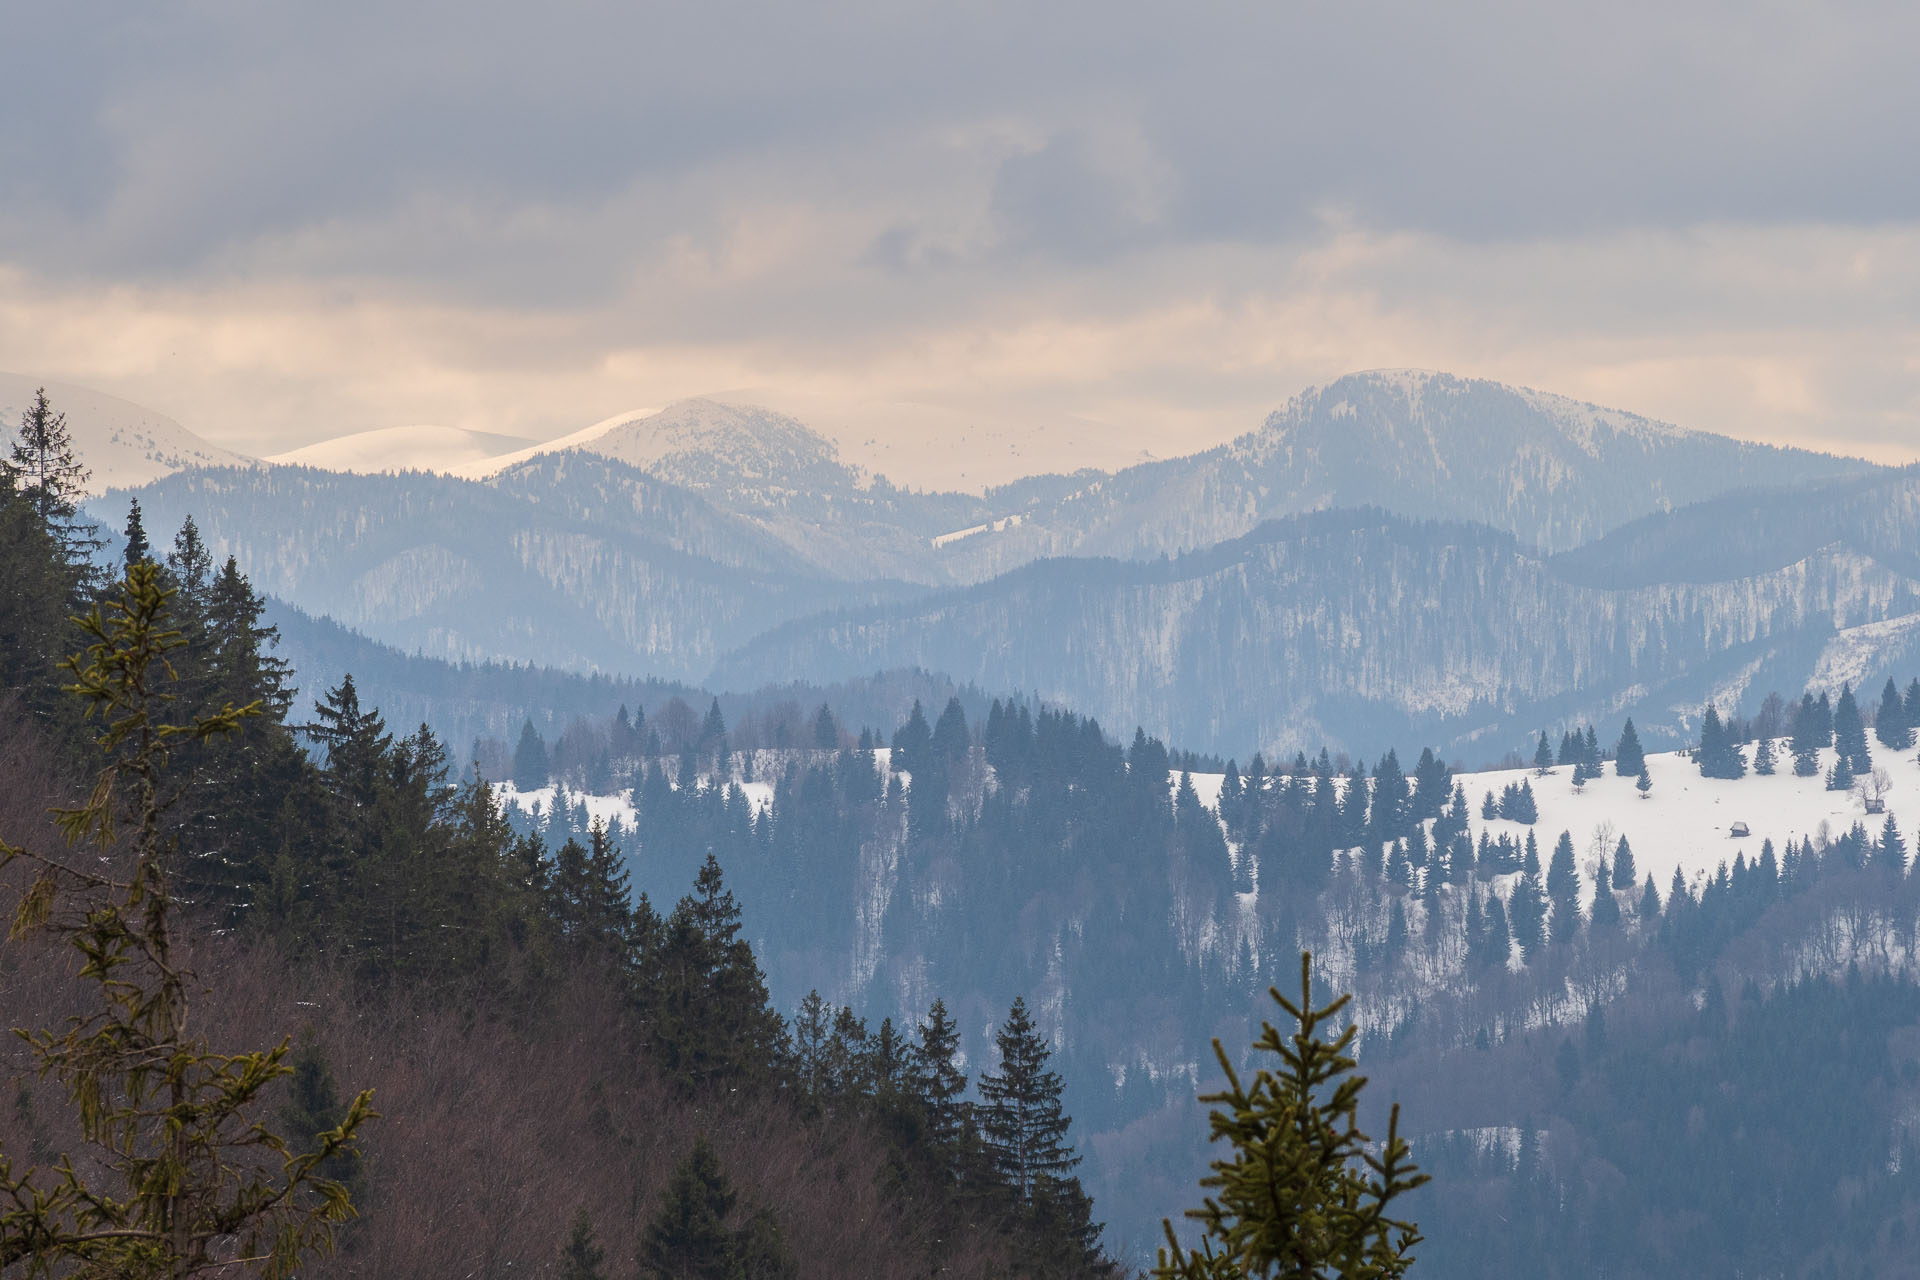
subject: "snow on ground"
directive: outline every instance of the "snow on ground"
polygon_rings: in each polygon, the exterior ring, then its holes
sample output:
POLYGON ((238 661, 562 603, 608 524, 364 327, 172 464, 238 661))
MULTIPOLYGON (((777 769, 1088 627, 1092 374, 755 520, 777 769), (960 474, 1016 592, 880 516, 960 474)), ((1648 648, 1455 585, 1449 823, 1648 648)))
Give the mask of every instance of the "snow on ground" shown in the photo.
MULTIPOLYGON (((1758 858, 1763 840, 1772 839, 1778 858, 1786 841, 1840 835, 1858 821, 1877 837, 1885 815, 1867 815, 1860 794, 1827 792, 1823 779, 1835 756, 1831 749, 1821 752, 1819 775, 1795 778, 1785 739, 1775 742, 1777 774, 1729 780, 1703 778, 1694 762, 1677 753, 1649 754, 1645 762, 1654 788, 1645 799, 1637 793, 1634 779, 1615 776, 1610 765, 1578 795, 1571 789, 1571 766, 1559 766, 1544 779, 1530 768, 1455 775, 1467 794, 1475 843, 1483 829, 1494 838, 1504 834, 1523 842, 1529 828, 1516 822, 1480 818, 1483 796, 1524 780, 1533 787, 1539 816, 1533 830, 1544 864, 1562 830, 1571 834, 1584 878, 1597 861, 1596 834, 1605 827, 1608 856, 1621 835, 1627 836, 1641 879, 1651 872, 1664 898, 1676 867, 1695 885, 1743 852, 1750 862, 1758 858), (1736 822, 1745 822, 1751 834, 1737 839, 1729 833, 1736 822)), ((1890 785, 1884 804, 1913 849, 1916 829, 1920 829, 1920 764, 1913 751, 1893 752, 1870 740, 1875 766, 1886 771, 1890 785)), ((1217 809, 1223 774, 1191 774, 1195 790, 1210 807, 1217 809)))
POLYGON ((409 425, 368 430, 326 440, 265 458, 270 463, 309 466, 324 470, 364 474, 414 470, 447 473, 495 457, 507 450, 524 448, 533 443, 523 438, 439 425, 409 425))
MULTIPOLYGON (((1534 829, 1544 863, 1561 830, 1572 834, 1584 877, 1594 859, 1595 831, 1610 827, 1612 843, 1626 835, 1642 880, 1650 872, 1664 897, 1676 867, 1694 884, 1743 852, 1750 863, 1759 856, 1763 840, 1772 839, 1777 857, 1788 839, 1841 835, 1858 820, 1876 836, 1885 817, 1867 814, 1859 794, 1825 791, 1824 778, 1835 753, 1822 751, 1818 776, 1794 777, 1785 739, 1775 742, 1778 773, 1735 780, 1704 779, 1694 762, 1674 752, 1646 756, 1653 789, 1646 799, 1637 794, 1634 779, 1615 776, 1610 765, 1578 795, 1571 788, 1571 766, 1558 767, 1553 775, 1540 779, 1529 769, 1459 775, 1471 808, 1476 842, 1481 828, 1496 836, 1503 832, 1524 839, 1526 828, 1517 823, 1479 819, 1483 795, 1525 778, 1531 783, 1540 813, 1534 829), (1750 829, 1747 838, 1732 837, 1731 828, 1742 821, 1750 829)), ((1884 806, 1909 837, 1920 818, 1920 766, 1913 751, 1896 753, 1870 741, 1875 767, 1886 770, 1890 785, 1884 806)))

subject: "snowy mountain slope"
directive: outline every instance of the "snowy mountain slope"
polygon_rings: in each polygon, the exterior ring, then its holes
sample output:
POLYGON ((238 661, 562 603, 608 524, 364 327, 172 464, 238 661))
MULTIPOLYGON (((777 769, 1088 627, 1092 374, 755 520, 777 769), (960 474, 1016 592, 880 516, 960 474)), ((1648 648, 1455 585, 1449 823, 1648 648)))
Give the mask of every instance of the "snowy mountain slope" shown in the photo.
MULTIPOLYGON (((1787 840, 1825 842, 1860 821, 1877 837, 1886 815, 1869 815, 1858 792, 1827 792, 1823 779, 1835 756, 1831 748, 1821 752, 1817 777, 1795 777, 1784 739, 1773 743, 1780 768, 1773 776, 1748 775, 1737 780, 1703 778, 1693 760, 1674 752, 1647 755, 1647 768, 1654 785, 1646 799, 1638 796, 1633 779, 1615 776, 1611 765, 1577 794, 1572 788, 1570 766, 1542 779, 1529 769, 1459 775, 1475 815, 1474 830, 1524 840, 1527 828, 1515 822, 1478 819, 1483 794, 1526 779, 1535 794, 1540 818, 1531 828, 1545 858, 1561 831, 1572 834, 1584 878, 1591 884, 1590 864, 1597 860, 1596 832, 1609 832, 1608 853, 1621 835, 1628 837, 1642 879, 1651 873, 1664 899, 1676 868, 1695 885, 1742 854, 1750 864, 1759 858, 1763 841, 1771 841, 1778 859, 1787 840), (1751 834, 1736 838, 1730 833, 1735 823, 1745 823, 1751 834)), ((1913 751, 1895 753, 1872 743, 1875 766, 1886 770, 1890 784, 1884 808, 1909 835, 1920 821, 1920 762, 1913 751)))
POLYGON ((444 468, 447 474, 473 479, 488 479, 513 466, 546 454, 559 453, 584 447, 614 428, 659 411, 655 409, 640 409, 608 417, 585 428, 552 440, 529 443, 514 450, 468 461, 444 468))
POLYGON ((265 458, 267 462, 363 474, 414 470, 448 472, 535 444, 525 438, 444 426, 416 425, 369 430, 330 439, 265 458))
POLYGON ((96 493, 143 484, 189 467, 244 465, 252 460, 245 455, 214 445, 164 415, 134 403, 82 387, 0 371, 0 438, 9 448, 22 415, 33 402, 36 390, 44 386, 54 411, 64 413, 80 459, 92 471, 88 492, 96 493))
MULTIPOLYGON (((828 604, 895 598, 898 589, 836 582, 810 575, 782 546, 709 507, 698 498, 603 458, 571 453, 527 462, 491 484, 424 474, 362 476, 292 467, 186 471, 139 490, 148 526, 159 540, 192 514, 216 558, 232 553, 258 589, 403 649, 451 659, 502 659, 570 669, 682 677, 706 670, 719 653, 780 622, 828 604)), ((115 493, 89 509, 110 526, 125 518, 125 496, 115 493)))
MULTIPOLYGON (((1757 700, 1769 687, 1798 693, 1843 632, 1920 614, 1920 578, 1845 547, 1831 547, 1790 565, 1710 583, 1673 582, 1626 588, 1598 587, 1558 576, 1551 560, 1498 533, 1468 525, 1415 524, 1376 512, 1327 512, 1272 524, 1244 538, 1167 562, 1053 560, 925 601, 790 623, 722 660, 710 678, 719 686, 919 665, 991 688, 1019 689, 1200 750, 1288 752, 1390 741, 1429 741, 1471 761, 1498 757, 1531 729, 1572 719, 1616 724, 1631 713, 1652 743, 1690 741, 1706 698, 1757 700)), ((1906 655, 1904 645, 1871 652, 1862 668, 1878 679, 1906 655)))
POLYGON ((1025 512, 1025 522, 997 538, 970 541, 968 563, 956 563, 952 575, 963 582, 1045 555, 1109 555, 1132 559, 1199 548, 1247 533, 1264 520, 1317 509, 1373 505, 1409 517, 1474 520, 1554 552, 1578 546, 1629 521, 1735 489, 1796 484, 1875 470, 1859 460, 1745 443, 1531 390, 1424 371, 1377 371, 1350 375, 1303 393, 1252 433, 1211 451, 1130 468, 1025 512))

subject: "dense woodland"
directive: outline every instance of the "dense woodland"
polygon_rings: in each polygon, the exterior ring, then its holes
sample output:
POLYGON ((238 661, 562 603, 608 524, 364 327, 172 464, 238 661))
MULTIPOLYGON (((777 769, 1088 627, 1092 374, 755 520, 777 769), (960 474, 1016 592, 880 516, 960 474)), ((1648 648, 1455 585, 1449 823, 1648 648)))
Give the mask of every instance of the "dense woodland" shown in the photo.
MULTIPOLYGON (((189 520, 164 551, 150 544, 136 507, 125 534, 124 565, 101 567, 99 538, 73 507, 82 475, 43 399, 0 478, 0 745, 0 831, 10 843, 59 842, 47 810, 79 793, 95 728, 63 690, 59 660, 82 640, 68 619, 116 591, 117 568, 158 563, 180 639, 160 688, 179 723, 224 706, 258 708, 239 733, 178 746, 167 765, 180 790, 166 817, 174 889, 192 916, 194 972, 208 987, 203 1015, 241 1045, 298 1038, 298 1063, 277 1113, 292 1139, 306 1142, 338 1122, 346 1093, 372 1087, 382 1114, 343 1176, 360 1207, 333 1261, 302 1274, 507 1274, 722 1276, 1108 1273, 1047 1045, 1017 998, 1001 1020, 993 1064, 968 1071, 944 1004, 873 1027, 814 996, 790 1023, 775 1009, 718 861, 696 855, 683 897, 664 910, 629 892, 623 857, 601 830, 550 847, 505 825, 485 782, 456 783, 446 748, 427 731, 393 732, 346 679, 325 694, 311 724, 288 723, 293 673, 277 660, 258 598, 232 558, 216 566, 189 520)), ((15 1026, 57 1026, 80 998, 63 951, 33 936, 9 945, 8 1020, 15 1026)), ((36 1081, 21 1056, 0 1145, 39 1163, 64 1150, 86 1163, 57 1087, 36 1081)))

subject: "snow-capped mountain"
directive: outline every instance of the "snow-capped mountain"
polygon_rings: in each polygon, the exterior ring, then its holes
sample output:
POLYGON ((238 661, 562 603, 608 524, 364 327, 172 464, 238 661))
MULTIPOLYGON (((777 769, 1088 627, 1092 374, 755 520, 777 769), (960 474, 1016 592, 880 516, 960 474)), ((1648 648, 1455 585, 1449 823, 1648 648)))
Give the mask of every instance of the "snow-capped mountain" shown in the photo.
POLYGON ((368 430, 330 439, 264 458, 267 462, 362 474, 413 470, 455 472, 465 466, 495 458, 510 451, 526 449, 536 443, 526 438, 437 425, 414 425, 368 430))
POLYGON ((54 410, 64 414, 80 460, 92 472, 87 489, 92 493, 144 484, 187 468, 239 466, 253 461, 247 456, 210 443, 163 414, 126 400, 77 386, 0 371, 0 440, 10 444, 21 418, 33 402, 37 390, 44 386, 54 410))

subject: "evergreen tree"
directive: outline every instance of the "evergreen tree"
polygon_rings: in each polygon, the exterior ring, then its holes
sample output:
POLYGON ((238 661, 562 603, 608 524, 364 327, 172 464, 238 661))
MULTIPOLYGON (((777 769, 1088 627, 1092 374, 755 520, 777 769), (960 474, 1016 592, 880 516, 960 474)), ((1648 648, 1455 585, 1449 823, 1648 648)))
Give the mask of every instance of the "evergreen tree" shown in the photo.
POLYGON ((1849 758, 1850 772, 1856 775, 1869 772, 1872 766, 1863 721, 1849 684, 1844 684, 1832 716, 1834 747, 1849 758))
POLYGON ((1000 1061, 996 1070, 983 1073, 978 1086, 982 1101, 980 1119, 982 1137, 997 1175, 1024 1200, 1031 1199, 1042 1180, 1063 1180, 1081 1160, 1066 1140, 1071 1121, 1061 1106, 1062 1078, 1048 1067, 1050 1050, 1030 1019, 1024 999, 1017 997, 995 1039, 1000 1061))
POLYGON ((1632 719, 1627 718, 1615 750, 1615 773, 1622 777, 1637 777, 1644 768, 1644 751, 1632 719))
POLYGON ((1514 940, 1520 945, 1524 957, 1530 962, 1545 943, 1547 908, 1537 847, 1529 831, 1521 875, 1514 887, 1507 909, 1514 940))
POLYGON ((1550 938, 1555 945, 1570 942, 1577 934, 1581 920, 1578 898, 1580 884, 1571 834, 1564 831, 1557 841, 1549 864, 1546 881, 1546 890, 1551 906, 1550 938))
POLYGON ((1490 895, 1486 911, 1486 957, 1489 964, 1504 968, 1510 963, 1513 940, 1506 909, 1499 895, 1495 893, 1490 895))
POLYGON ((607 1280, 602 1264, 606 1254, 596 1243, 590 1216, 585 1209, 579 1209, 573 1218, 569 1237, 560 1254, 559 1280, 607 1280))
POLYGON ((828 705, 823 702, 816 715, 813 728, 816 749, 837 750, 840 742, 839 728, 828 705))
POLYGON ((1845 750, 1837 750, 1835 763, 1828 773, 1825 786, 1828 791, 1846 792, 1851 790, 1855 780, 1855 775, 1852 757, 1845 750))
POLYGON ((551 775, 548 752, 541 736, 535 729, 529 718, 524 721, 523 728, 514 752, 513 781, 516 788, 522 792, 537 790, 548 785, 551 775))
POLYGON ((1873 850, 1873 863, 1890 876, 1897 878, 1905 875, 1907 863, 1907 851, 1904 840, 1897 827, 1894 816, 1890 813, 1886 816, 1881 835, 1873 850))
POLYGON ((1627 838, 1624 834, 1619 839, 1613 857, 1613 866, 1611 884, 1614 890, 1626 891, 1634 888, 1637 878, 1637 870, 1634 857, 1627 838))
POLYGON ((1651 924, 1660 918, 1662 907, 1658 892, 1650 871, 1645 878, 1643 891, 1636 912, 1642 924, 1651 924))
POLYGON ((1771 738, 1761 737, 1756 745, 1753 763, 1753 771, 1760 776, 1772 776, 1776 771, 1776 759, 1771 738))
POLYGON ((916 777, 926 768, 931 746, 931 730, 926 720, 920 702, 915 699, 908 720, 893 736, 891 744, 891 764, 894 769, 904 771, 916 777))
POLYGON ((129 513, 124 530, 125 548, 123 561, 124 567, 129 569, 138 564, 151 559, 151 549, 144 526, 139 502, 136 497, 130 501, 129 513))
POLYGON ((1641 798, 1646 798, 1650 795, 1653 783, 1644 763, 1636 780, 1636 790, 1641 798))
POLYGON ((1905 750, 1912 746, 1914 739, 1913 728, 1907 717, 1905 702, 1895 681, 1889 678, 1884 688, 1875 723, 1875 735, 1884 746, 1897 751, 1905 750))
POLYGON ((1617 881, 1617 861, 1614 869, 1609 869, 1603 861, 1600 873, 1596 876, 1592 906, 1589 915, 1590 928, 1596 935, 1617 928, 1621 920, 1621 913, 1618 901, 1609 885, 1617 881))
POLYGON ((91 474, 78 459, 64 413, 53 411, 44 388, 39 388, 30 407, 23 412, 11 450, 10 472, 18 482, 20 493, 66 564, 81 568, 101 545, 78 510, 91 474))
POLYGON ((929 1010, 926 1020, 920 1024, 911 1062, 915 1091, 926 1107, 929 1129, 935 1144, 949 1151, 957 1150, 968 1123, 968 1104, 963 1100, 968 1078, 957 1068, 959 1033, 942 1000, 936 998, 929 1010))
POLYGON ((1376 1156, 1356 1123, 1363 1078, 1352 1075, 1357 1064, 1351 1053, 1356 1027, 1329 1039, 1320 1030, 1341 1012, 1347 996, 1321 1008, 1313 1003, 1310 956, 1303 956, 1300 1003, 1271 992, 1295 1027, 1286 1037, 1268 1023, 1252 1047, 1275 1058, 1245 1083, 1218 1041, 1214 1047, 1228 1086, 1200 1100, 1216 1108, 1210 1116, 1211 1135, 1232 1145, 1231 1156, 1211 1162, 1213 1172, 1200 1183, 1209 1193, 1203 1208, 1187 1214, 1201 1225, 1205 1237, 1199 1250, 1184 1249, 1169 1222, 1164 1224, 1167 1246, 1159 1252, 1155 1280, 1235 1280, 1255 1276, 1301 1277, 1337 1276, 1391 1280, 1406 1274, 1419 1233, 1413 1223, 1387 1216, 1393 1201, 1428 1180, 1410 1162, 1407 1145, 1398 1135, 1398 1105, 1390 1113, 1387 1135, 1376 1156))
POLYGON ((642 1237, 637 1260, 641 1275, 648 1280, 735 1280, 736 1238, 726 1223, 737 1198, 710 1143, 702 1135, 674 1171, 662 1193, 659 1207, 642 1237))
POLYGON ((1545 777, 1553 773, 1553 759, 1546 732, 1542 729, 1534 756, 1533 765, 1536 775, 1545 777))

